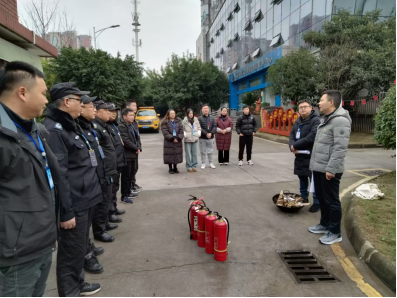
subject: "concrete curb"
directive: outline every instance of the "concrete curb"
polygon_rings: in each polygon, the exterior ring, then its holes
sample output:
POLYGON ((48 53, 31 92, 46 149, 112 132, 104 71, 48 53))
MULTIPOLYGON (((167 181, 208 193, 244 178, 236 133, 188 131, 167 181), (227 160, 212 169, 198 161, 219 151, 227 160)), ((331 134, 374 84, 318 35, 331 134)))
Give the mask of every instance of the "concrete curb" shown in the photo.
MULTIPOLYGON (((284 144, 289 144, 289 141, 284 139, 278 138, 277 135, 272 135, 272 137, 270 137, 266 135, 260 134, 256 134, 255 136, 260 138, 284 144)), ((348 148, 351 149, 355 149, 374 148, 383 148, 383 146, 376 144, 349 144, 348 148)))
POLYGON ((344 197, 350 197, 350 201, 348 206, 344 215, 344 223, 347 235, 353 247, 360 259, 363 259, 370 269, 394 292, 396 292, 396 266, 374 248, 370 242, 366 240, 363 232, 359 226, 355 218, 355 209, 353 198, 354 196, 348 193, 344 197))

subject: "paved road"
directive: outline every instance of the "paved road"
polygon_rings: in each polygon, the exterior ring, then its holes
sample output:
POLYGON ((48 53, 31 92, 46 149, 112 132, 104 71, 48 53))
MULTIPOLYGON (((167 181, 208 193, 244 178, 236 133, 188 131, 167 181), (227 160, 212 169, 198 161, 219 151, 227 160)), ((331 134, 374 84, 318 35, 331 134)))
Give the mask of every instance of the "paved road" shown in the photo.
MULTIPOLYGON (((101 244, 106 252, 98 258, 106 271, 99 275, 86 274, 87 281, 100 282, 103 288, 96 296, 366 296, 345 272, 330 246, 320 245, 318 236, 308 232, 307 227, 319 223, 319 214, 311 214, 306 207, 296 214, 283 213, 272 204, 271 197, 283 189, 298 192, 298 180, 293 174, 293 157, 286 145, 255 138, 253 154, 254 166, 237 167, 238 136, 233 136, 230 166, 203 170, 193 173, 186 172, 184 163, 179 166, 181 171, 180 175, 168 175, 168 166, 163 164, 162 153, 163 139, 161 134, 142 134, 143 152, 140 157, 137 181, 145 189, 131 205, 121 205, 127 212, 117 230, 110 232, 116 239, 114 243, 101 244), (189 194, 204 198, 210 208, 229 218, 231 223, 229 253, 227 263, 218 263, 194 242, 190 240, 187 221, 188 199, 189 194), (307 249, 318 255, 342 282, 337 284, 323 284, 297 285, 276 254, 276 250, 293 250, 307 249)), ((350 170, 379 168, 395 170, 395 160, 390 157, 394 153, 379 149, 349 150, 346 162, 347 170, 342 179, 341 190, 363 178, 350 170)), ((356 256, 345 234, 341 246, 345 254, 364 277, 364 281, 374 288, 383 296, 394 296, 356 256)), ((47 286, 46 296, 57 296, 54 265, 47 286)))

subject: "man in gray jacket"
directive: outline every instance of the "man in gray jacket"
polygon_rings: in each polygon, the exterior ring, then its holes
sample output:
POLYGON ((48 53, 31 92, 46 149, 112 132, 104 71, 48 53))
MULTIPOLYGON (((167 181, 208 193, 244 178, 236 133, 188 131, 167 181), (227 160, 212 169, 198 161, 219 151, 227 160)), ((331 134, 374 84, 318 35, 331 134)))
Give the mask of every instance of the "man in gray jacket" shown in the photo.
POLYGON ((341 93, 335 90, 329 90, 324 92, 319 103, 320 111, 325 115, 320 124, 317 132, 310 162, 310 168, 313 172, 314 185, 317 198, 319 200, 321 211, 321 220, 319 225, 309 228, 309 231, 316 234, 324 233, 327 234, 319 239, 322 244, 331 244, 342 241, 340 225, 341 226, 342 211, 339 196, 339 187, 341 178, 344 171, 344 160, 347 152, 351 129, 351 119, 347 111, 341 107, 341 93))

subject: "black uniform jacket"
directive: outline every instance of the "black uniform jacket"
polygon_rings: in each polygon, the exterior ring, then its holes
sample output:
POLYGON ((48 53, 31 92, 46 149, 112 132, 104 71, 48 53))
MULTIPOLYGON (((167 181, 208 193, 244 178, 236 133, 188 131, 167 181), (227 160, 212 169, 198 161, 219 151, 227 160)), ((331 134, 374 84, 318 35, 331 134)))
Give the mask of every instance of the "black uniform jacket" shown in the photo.
POLYGON ((96 169, 92 164, 88 147, 81 133, 81 129, 78 124, 74 121, 70 114, 59 109, 55 105, 49 104, 47 110, 47 116, 43 123, 49 133, 48 144, 58 160, 61 172, 61 179, 59 197, 60 195, 61 207, 60 214, 62 223, 63 222, 74 218, 74 212, 84 211, 102 201, 102 194, 96 169))

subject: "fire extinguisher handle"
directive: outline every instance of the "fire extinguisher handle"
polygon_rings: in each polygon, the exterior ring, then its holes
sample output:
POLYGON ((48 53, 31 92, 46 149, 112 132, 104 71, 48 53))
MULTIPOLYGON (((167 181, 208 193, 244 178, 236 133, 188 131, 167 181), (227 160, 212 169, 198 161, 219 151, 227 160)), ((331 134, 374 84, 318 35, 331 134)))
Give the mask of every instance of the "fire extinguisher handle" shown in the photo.
POLYGON ((197 197, 190 195, 188 195, 192 198, 188 199, 188 201, 194 200, 197 200, 197 197))
POLYGON ((190 217, 190 211, 193 206, 190 206, 188 210, 188 217, 189 231, 190 235, 191 234, 191 230, 190 217))
POLYGON ((227 222, 227 245, 229 242, 229 236, 230 228, 230 224, 229 220, 225 217, 223 217, 227 222))

